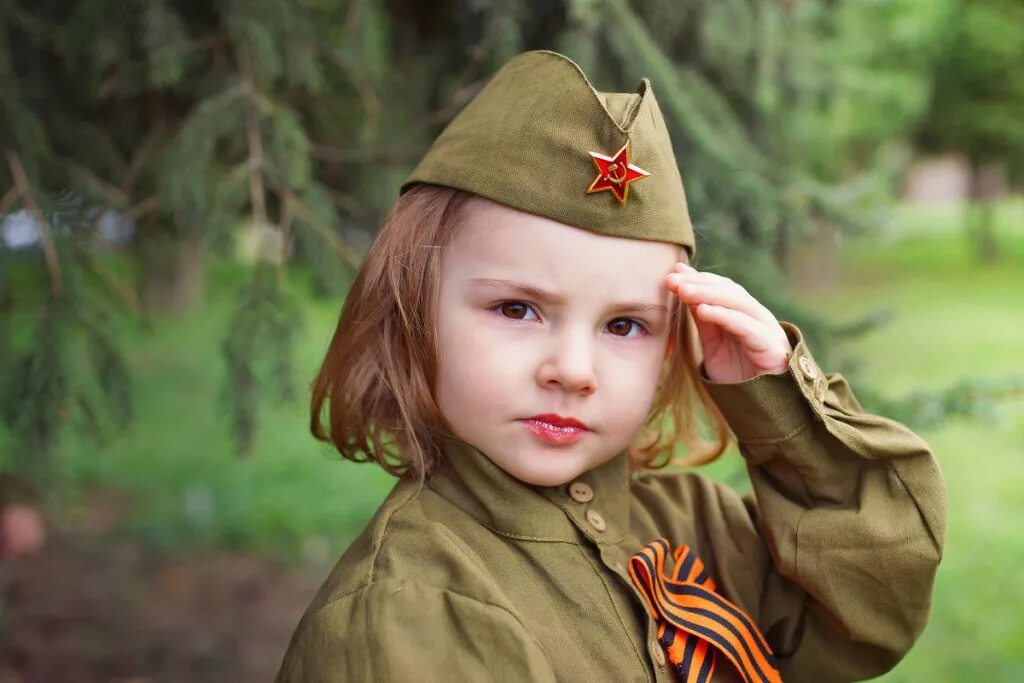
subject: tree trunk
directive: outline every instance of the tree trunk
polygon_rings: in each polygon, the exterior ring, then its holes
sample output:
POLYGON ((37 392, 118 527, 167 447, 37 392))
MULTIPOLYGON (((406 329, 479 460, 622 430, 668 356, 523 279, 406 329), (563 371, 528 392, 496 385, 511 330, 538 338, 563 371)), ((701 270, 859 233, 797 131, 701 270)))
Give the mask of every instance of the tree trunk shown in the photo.
POLYGON ((816 228, 812 234, 792 246, 785 270, 789 280, 796 289, 814 289, 824 287, 831 287, 835 285, 840 271, 840 255, 841 233, 824 216, 816 215, 814 219, 816 228))
POLYGON ((774 237, 774 242, 772 246, 772 252, 775 263, 779 270, 784 273, 788 272, 791 264, 792 243, 791 236, 791 224, 784 219, 779 221, 776 227, 774 237))
POLYGON ((201 236, 193 235, 181 237, 162 234, 157 237, 146 239, 142 247, 141 299, 147 312, 183 312, 191 309, 201 301, 205 293, 205 269, 204 246, 201 236))
POLYGON ((971 166, 969 189, 969 201, 967 209, 967 229, 969 239, 974 243, 977 259, 983 263, 994 263, 999 257, 999 249, 996 239, 994 221, 994 202, 1006 194, 1007 172, 1005 164, 999 163, 983 163, 973 162, 971 166))

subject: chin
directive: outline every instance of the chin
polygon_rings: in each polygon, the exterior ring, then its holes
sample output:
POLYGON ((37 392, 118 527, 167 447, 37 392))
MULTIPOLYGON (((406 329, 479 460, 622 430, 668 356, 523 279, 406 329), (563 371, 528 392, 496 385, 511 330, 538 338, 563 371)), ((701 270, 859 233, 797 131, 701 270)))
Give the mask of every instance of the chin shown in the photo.
POLYGON ((582 473, 596 466, 596 463, 588 463, 588 459, 580 453, 572 453, 564 451, 531 452, 527 462, 521 463, 519 467, 509 473, 524 483, 544 487, 556 487, 569 483, 582 473))
POLYGON ((557 487, 569 483, 580 473, 576 472, 565 474, 567 473, 539 471, 541 472, 530 472, 529 475, 515 477, 526 484, 541 487, 557 487))

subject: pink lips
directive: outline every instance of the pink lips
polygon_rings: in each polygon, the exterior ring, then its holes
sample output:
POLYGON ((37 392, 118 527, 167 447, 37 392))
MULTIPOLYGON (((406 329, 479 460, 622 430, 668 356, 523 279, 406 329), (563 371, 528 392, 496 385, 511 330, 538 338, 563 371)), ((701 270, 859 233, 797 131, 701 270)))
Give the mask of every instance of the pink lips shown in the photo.
POLYGON ((552 444, 561 445, 573 443, 581 439, 589 430, 585 424, 574 419, 551 414, 544 414, 521 420, 525 426, 541 439, 552 444))

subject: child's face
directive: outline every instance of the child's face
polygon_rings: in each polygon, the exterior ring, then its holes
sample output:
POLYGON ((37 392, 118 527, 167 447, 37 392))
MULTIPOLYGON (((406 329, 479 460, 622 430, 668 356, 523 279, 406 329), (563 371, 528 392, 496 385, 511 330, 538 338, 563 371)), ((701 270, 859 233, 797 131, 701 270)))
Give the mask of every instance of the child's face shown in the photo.
POLYGON ((672 244, 604 236, 490 202, 473 198, 465 225, 443 255, 436 330, 439 367, 435 390, 437 403, 457 437, 478 448, 507 473, 529 484, 559 486, 608 460, 631 443, 650 409, 664 359, 669 333, 672 295, 665 285, 665 276, 680 258, 680 248, 672 244), (556 415, 581 421, 589 429, 559 434, 527 419, 540 415, 556 415), (513 282, 552 294, 553 300, 517 289, 513 282))

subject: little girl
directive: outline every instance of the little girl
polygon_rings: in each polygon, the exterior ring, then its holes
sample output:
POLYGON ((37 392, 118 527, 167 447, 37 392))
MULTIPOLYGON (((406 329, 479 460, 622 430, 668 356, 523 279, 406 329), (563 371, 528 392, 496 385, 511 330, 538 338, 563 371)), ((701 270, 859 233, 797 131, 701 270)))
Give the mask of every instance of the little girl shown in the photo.
POLYGON ((863 412, 842 375, 821 372, 796 326, 778 320, 734 281, 689 267, 696 248, 681 181, 662 114, 647 78, 631 93, 597 93, 577 65, 560 54, 537 50, 514 57, 442 133, 413 172, 360 268, 313 389, 312 431, 352 461, 375 461, 400 479, 364 532, 345 553, 296 628, 277 681, 304 681, 853 681, 880 675, 906 654, 927 621, 934 575, 943 552, 945 484, 927 445, 901 424, 863 412), (718 457, 727 445, 730 429, 736 436, 754 488, 747 497, 697 473, 661 469, 681 443, 692 465, 718 457), (699 413, 715 436, 710 444, 701 439, 699 413))

